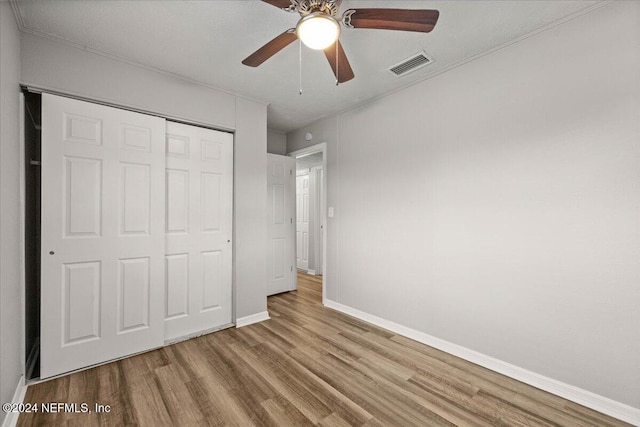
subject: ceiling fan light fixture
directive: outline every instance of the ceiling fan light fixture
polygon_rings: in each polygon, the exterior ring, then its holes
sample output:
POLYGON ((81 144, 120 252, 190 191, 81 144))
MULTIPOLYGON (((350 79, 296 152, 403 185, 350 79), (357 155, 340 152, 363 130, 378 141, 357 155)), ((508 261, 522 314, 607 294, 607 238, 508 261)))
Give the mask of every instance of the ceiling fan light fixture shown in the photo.
POLYGON ((296 27, 296 34, 307 47, 317 50, 322 50, 334 44, 339 37, 340 33, 340 24, 336 19, 326 13, 318 12, 314 12, 300 19, 296 27))

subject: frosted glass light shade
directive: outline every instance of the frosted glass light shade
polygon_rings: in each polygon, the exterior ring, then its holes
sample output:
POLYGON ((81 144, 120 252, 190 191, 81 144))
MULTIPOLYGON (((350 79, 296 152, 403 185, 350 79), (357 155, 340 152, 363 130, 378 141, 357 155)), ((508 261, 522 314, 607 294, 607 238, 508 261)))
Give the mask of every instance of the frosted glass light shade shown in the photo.
POLYGON ((338 39, 340 32, 340 26, 337 20, 327 14, 315 12, 303 17, 298 23, 296 29, 296 34, 305 45, 312 49, 321 50, 330 46, 338 39))

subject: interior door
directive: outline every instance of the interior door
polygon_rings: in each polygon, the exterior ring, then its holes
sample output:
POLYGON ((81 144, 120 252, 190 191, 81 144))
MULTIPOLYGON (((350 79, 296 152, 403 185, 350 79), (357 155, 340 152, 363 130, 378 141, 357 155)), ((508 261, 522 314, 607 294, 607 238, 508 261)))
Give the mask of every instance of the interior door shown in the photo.
POLYGON ((268 176, 267 180, 268 188, 267 198, 268 202, 268 262, 267 295, 296 290, 295 253, 294 249, 295 235, 295 225, 293 221, 295 214, 293 199, 295 194, 295 159, 290 157, 271 154, 267 154, 268 176))
POLYGON ((167 122, 166 149, 166 202, 165 317, 165 339, 169 340, 223 327, 232 324, 232 241, 233 165, 233 134, 172 122, 167 122))
POLYGON ((296 230, 297 252, 296 261, 298 269, 308 270, 309 238, 309 174, 296 176, 296 230))
POLYGON ((42 94, 42 192, 41 299, 41 377, 44 378, 163 345, 164 197, 164 176, 165 162, 164 145, 165 123, 164 119, 52 95, 42 94))

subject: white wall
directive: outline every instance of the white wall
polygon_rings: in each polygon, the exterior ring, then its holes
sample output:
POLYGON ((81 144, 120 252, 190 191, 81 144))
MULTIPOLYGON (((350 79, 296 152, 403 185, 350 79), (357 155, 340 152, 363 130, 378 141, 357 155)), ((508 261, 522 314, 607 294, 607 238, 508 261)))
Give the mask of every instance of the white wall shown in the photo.
POLYGON ((287 151, 286 138, 286 133, 285 133, 270 129, 267 129, 267 152, 272 154, 285 155, 287 151))
POLYGON ((266 311, 266 180, 266 105, 158 72, 135 66, 60 43, 27 34, 21 34, 22 60, 21 80, 24 84, 120 105, 223 129, 235 130, 234 145, 234 223, 236 238, 234 244, 235 290, 236 294, 235 307, 236 318, 266 311))
POLYGON ((336 218, 328 220, 330 264, 329 299, 636 408, 640 406, 640 159, 640 2, 612 2, 599 9, 384 98, 288 134, 289 152, 304 147, 304 133, 321 134, 329 144, 329 204, 336 207, 336 218))
MULTIPOLYGON (((9 3, 1 0, 0 5, 0 402, 11 402, 19 379, 22 374, 21 361, 21 314, 20 277, 19 214, 20 210, 19 199, 19 89, 20 57, 19 34, 9 3)), ((5 413, 0 411, 0 425, 4 421, 5 413)))

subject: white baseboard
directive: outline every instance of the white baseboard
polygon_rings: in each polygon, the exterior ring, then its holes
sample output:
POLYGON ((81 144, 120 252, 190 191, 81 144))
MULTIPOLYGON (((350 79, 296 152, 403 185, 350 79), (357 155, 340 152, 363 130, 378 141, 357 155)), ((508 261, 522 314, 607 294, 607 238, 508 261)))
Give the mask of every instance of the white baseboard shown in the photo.
POLYGON ((312 275, 314 276, 316 275, 315 270, 308 269, 307 272, 308 275, 312 275))
POLYGON ((246 326, 264 321, 271 319, 267 310, 262 312, 247 316, 236 319, 236 328, 238 328, 246 326))
MULTIPOLYGON (((27 388, 26 384, 25 386, 24 376, 21 376, 17 384, 11 403, 18 404, 23 403, 27 388)), ((7 413, 1 427, 15 427, 18 421, 19 413, 17 412, 11 412, 7 413)))
POLYGON ((548 392, 623 421, 640 426, 640 409, 633 407, 559 381, 516 366, 464 347, 367 313, 361 311, 334 301, 326 299, 325 306, 349 315, 453 355, 548 392))

